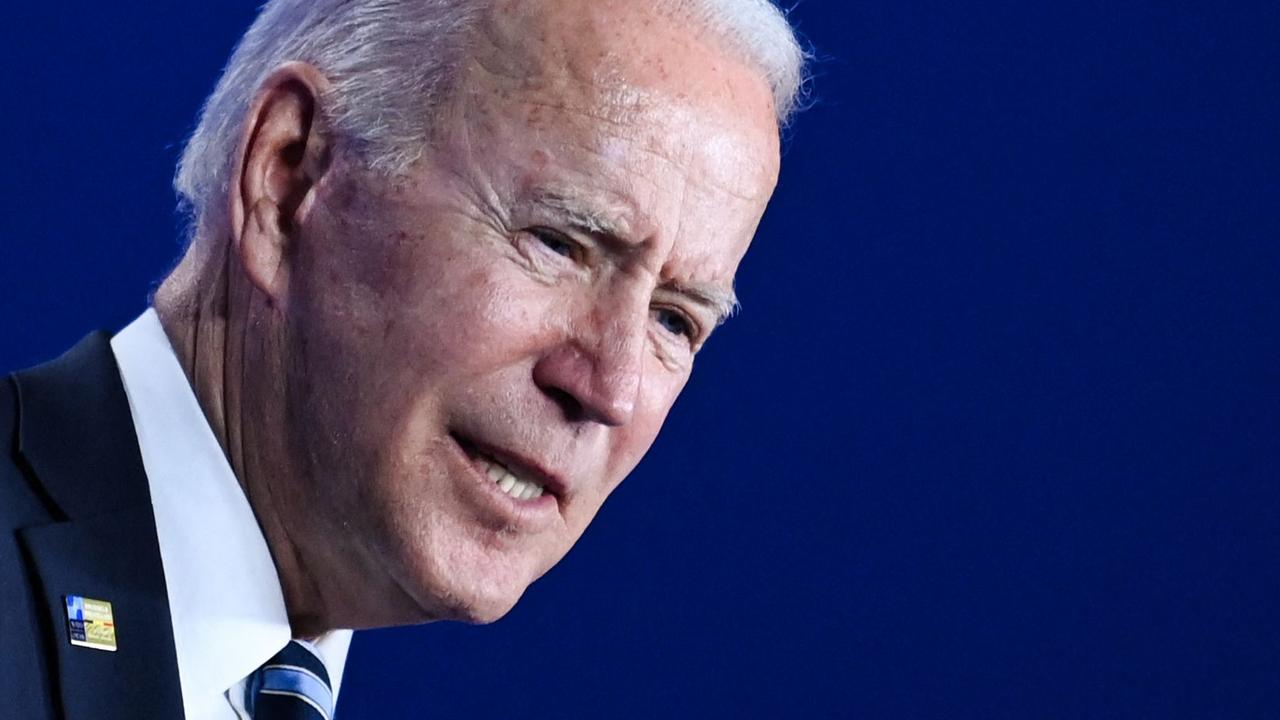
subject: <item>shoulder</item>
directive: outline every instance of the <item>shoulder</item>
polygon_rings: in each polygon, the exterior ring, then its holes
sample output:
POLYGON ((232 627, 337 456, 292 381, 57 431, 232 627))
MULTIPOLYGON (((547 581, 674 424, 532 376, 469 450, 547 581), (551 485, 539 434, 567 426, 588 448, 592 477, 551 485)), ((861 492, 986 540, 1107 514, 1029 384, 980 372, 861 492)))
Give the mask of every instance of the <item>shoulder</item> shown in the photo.
POLYGON ((57 519, 54 509, 40 494, 38 482, 24 466, 19 451, 20 414, 16 386, 12 376, 0 376, 0 473, 0 660, 7 669, 0 676, 0 695, 6 698, 6 707, 17 717, 43 718, 49 709, 51 657, 47 653, 44 625, 47 621, 38 610, 30 561, 19 538, 21 529, 49 523, 57 519))
POLYGON ((45 718, 53 693, 59 693, 66 714, 78 717, 121 717, 119 709, 105 715, 91 708, 113 692, 123 704, 167 709, 142 716, 174 716, 170 709, 181 707, 161 558, 157 545, 147 482, 133 428, 132 415, 107 334, 95 332, 56 360, 0 378, 0 572, 0 662, 8 669, 0 674, 0 696, 6 697, 14 717, 45 718), (111 666, 96 664, 91 654, 67 652, 63 594, 77 590, 120 602, 116 617, 133 619, 131 652, 113 654, 111 666), (62 688, 50 678, 66 680, 70 672, 77 682, 62 688), (129 677, 128 687, 118 687, 119 677, 129 677))
POLYGON ((129 405, 107 332, 92 332, 63 355, 51 361, 10 375, 10 407, 0 410, 11 418, 10 443, 7 454, 18 465, 17 469, 32 483, 32 490, 50 504, 52 514, 75 518, 150 504, 129 405), (85 483, 91 480, 95 486, 93 493, 85 491, 85 483))
POLYGON ((26 526, 56 519, 56 509, 41 497, 40 484, 23 461, 20 450, 20 408, 15 377, 9 375, 0 378, 0 443, 4 443, 0 449, 0 529, 11 531, 26 526))

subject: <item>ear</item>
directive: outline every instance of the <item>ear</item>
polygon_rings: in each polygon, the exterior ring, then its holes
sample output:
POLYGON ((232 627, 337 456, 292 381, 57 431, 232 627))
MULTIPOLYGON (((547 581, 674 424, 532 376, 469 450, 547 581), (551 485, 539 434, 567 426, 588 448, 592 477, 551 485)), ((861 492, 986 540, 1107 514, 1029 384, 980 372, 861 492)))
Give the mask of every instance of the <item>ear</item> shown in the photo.
POLYGON ((248 114, 238 156, 229 184, 232 251, 248 279, 273 304, 283 301, 289 282, 289 253, 314 198, 317 185, 328 168, 330 145, 320 106, 329 84, 323 74, 309 64, 293 62, 276 69, 263 83, 248 114))

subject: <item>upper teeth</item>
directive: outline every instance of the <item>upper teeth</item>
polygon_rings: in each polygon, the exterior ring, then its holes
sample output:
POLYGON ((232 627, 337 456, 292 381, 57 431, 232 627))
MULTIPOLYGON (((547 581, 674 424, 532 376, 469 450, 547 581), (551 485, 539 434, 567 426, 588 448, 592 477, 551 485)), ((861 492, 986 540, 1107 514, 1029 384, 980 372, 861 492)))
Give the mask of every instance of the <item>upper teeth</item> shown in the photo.
POLYGON ((503 465, 490 458, 479 456, 476 458, 490 479, 494 481, 502 491, 514 498, 523 500, 540 497, 544 492, 544 487, 535 482, 519 478, 503 465))

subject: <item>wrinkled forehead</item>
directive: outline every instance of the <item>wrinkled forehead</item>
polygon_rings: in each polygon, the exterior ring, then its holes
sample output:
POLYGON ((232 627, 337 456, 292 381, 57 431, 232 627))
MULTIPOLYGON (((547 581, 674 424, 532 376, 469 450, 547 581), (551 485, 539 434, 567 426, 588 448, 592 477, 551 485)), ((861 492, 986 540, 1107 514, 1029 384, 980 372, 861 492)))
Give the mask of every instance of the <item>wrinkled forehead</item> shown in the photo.
MULTIPOLYGON (((598 134, 602 142, 616 141, 619 135, 654 146, 645 149, 696 168, 710 183, 723 186, 733 195, 744 197, 771 192, 777 173, 777 132, 772 93, 762 75, 721 44, 647 0, 565 0, 561 2, 506 0, 496 3, 480 25, 465 83, 471 88, 489 89, 494 103, 533 105, 535 115, 554 116, 553 123, 607 123, 617 132, 598 134), (648 138, 639 137, 639 129, 648 129, 648 138)), ((609 147, 594 148, 606 154, 609 147)))
POLYGON ((493 64, 511 78, 562 77, 610 91, 620 84, 653 84, 668 78, 668 63, 696 49, 688 45, 688 25, 682 26, 669 11, 661 9, 666 3, 617 0, 564 0, 560 2, 529 0, 503 0, 494 4, 479 26, 482 61, 493 64))

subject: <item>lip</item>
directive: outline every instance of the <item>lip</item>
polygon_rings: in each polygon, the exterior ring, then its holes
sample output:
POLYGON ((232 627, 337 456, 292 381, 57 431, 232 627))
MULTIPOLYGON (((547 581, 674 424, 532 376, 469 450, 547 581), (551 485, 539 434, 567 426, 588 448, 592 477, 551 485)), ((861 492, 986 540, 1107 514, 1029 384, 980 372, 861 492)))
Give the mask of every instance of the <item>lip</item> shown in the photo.
POLYGON ((484 504, 491 513, 497 515, 505 527, 531 533, 541 532, 549 528, 559 516, 559 507, 565 492, 565 483, 558 477, 537 465, 508 451, 501 450, 450 431, 450 437, 462 463, 468 468, 478 490, 478 500, 484 504), (544 494, 539 497, 521 500, 512 497, 499 489, 497 485, 481 468, 474 457, 476 453, 490 456, 519 475, 535 481, 544 486, 544 494))
POLYGON ((568 489, 567 484, 561 477, 532 459, 502 448, 496 447, 452 431, 451 436, 469 458, 478 453, 491 457, 521 477, 533 480, 543 486, 545 493, 549 493, 559 499, 564 497, 568 489))

